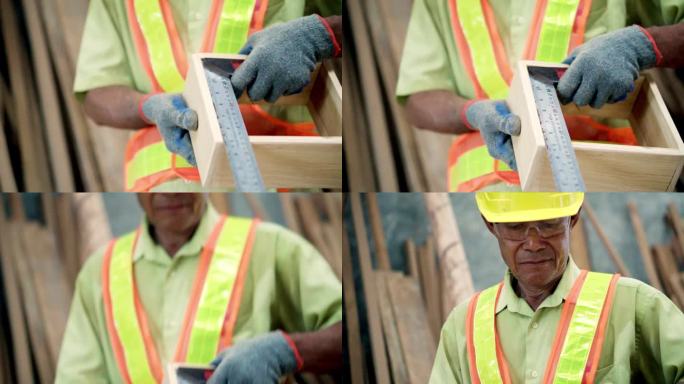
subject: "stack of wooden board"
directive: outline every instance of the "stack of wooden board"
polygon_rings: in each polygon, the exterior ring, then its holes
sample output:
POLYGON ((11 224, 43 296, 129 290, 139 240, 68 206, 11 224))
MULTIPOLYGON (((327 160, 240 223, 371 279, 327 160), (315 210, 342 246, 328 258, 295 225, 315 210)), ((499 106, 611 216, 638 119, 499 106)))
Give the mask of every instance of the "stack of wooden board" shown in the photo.
POLYGON ((356 247, 355 252, 351 249, 345 232, 344 266, 345 270, 343 282, 350 370, 352 383, 362 383, 368 378, 364 375, 374 375, 377 383, 424 383, 428 381, 437 347, 441 326, 448 314, 442 309, 444 282, 440 274, 442 267, 437 259, 435 241, 430 235, 422 245, 416 245, 412 238, 405 239, 405 253, 407 272, 393 270, 387 250, 380 211, 374 193, 365 194, 366 209, 362 208, 362 194, 349 194, 356 247), (362 331, 370 336, 370 353, 367 357, 360 339, 362 324, 368 327, 362 331), (360 271, 362 287, 355 287, 353 276, 355 270, 360 271), (364 302, 366 318, 361 320, 358 302, 364 302), (370 250, 368 232, 372 233, 375 250, 370 250), (372 231, 368 231, 364 213, 366 211, 372 231), (376 256, 374 269, 371 254, 376 256), (358 257, 355 263, 352 257, 352 252, 358 257), (364 298, 358 301, 357 296, 364 298))
POLYGON ((0 30, 4 47, 1 66, 7 68, 7 77, 0 76, 0 191, 94 191, 123 189, 123 151, 129 132, 99 127, 86 118, 83 108, 73 93, 76 64, 88 4, 88 0, 0 0, 2 11, 0 30))
POLYGON ((343 106, 343 114, 346 180, 351 191, 395 191, 400 190, 423 191, 446 191, 447 155, 452 136, 418 130, 407 122, 403 108, 394 97, 402 52, 412 4, 412 0, 389 0, 369 1, 351 0, 344 3, 349 16, 345 21, 345 42, 343 87, 348 96, 343 106))

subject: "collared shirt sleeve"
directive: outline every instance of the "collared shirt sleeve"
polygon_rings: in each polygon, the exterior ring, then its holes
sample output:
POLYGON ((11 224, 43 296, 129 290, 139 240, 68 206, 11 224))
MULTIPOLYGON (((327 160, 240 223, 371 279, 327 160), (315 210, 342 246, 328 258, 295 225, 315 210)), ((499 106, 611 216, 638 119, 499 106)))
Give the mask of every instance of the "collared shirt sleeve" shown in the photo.
POLYGON ((276 291, 278 295, 277 306, 277 318, 286 332, 301 332, 318 330, 332 325, 342 320, 342 286, 338 279, 325 259, 313 246, 300 236, 291 231, 284 228, 279 229, 276 242, 276 291))
POLYGON ((450 70, 448 52, 444 44, 444 38, 441 34, 436 23, 435 16, 431 13, 426 0, 416 0, 413 6, 400 65, 399 75, 396 92, 399 101, 404 102, 409 95, 427 90, 452 90, 456 89, 450 70))
POLYGON ((635 23, 645 27, 656 26, 661 26, 675 24, 684 21, 684 2, 681 0, 652 0, 648 1, 634 0, 628 0, 627 10, 633 12, 630 16, 632 19, 629 24, 635 23))
POLYGON ((82 99, 87 91, 97 88, 114 85, 134 86, 133 77, 127 55, 113 16, 113 6, 104 0, 91 0, 89 6, 81 43, 76 71, 76 76, 74 84, 74 92, 78 98, 82 99))
POLYGON ((639 369, 647 382, 674 383, 684 379, 684 314, 661 292, 647 285, 643 284, 638 287, 636 298, 636 349, 635 354, 638 358, 639 369))
POLYGON ((79 275, 76 281, 74 294, 58 360, 55 383, 59 384, 64 383, 109 383, 109 374, 106 367, 106 361, 100 339, 103 333, 97 327, 95 320, 96 304, 93 299, 101 292, 95 278, 99 275, 102 258, 102 252, 97 252, 97 254, 89 258, 79 275))
POLYGON ((433 366, 429 382, 430 384, 453 383, 469 383, 469 378, 462 379, 462 372, 467 372, 469 368, 466 366, 462 366, 467 357, 458 350, 466 344, 463 338, 465 331, 465 317, 468 301, 456 307, 451 313, 443 325, 440 335, 440 339, 433 366))

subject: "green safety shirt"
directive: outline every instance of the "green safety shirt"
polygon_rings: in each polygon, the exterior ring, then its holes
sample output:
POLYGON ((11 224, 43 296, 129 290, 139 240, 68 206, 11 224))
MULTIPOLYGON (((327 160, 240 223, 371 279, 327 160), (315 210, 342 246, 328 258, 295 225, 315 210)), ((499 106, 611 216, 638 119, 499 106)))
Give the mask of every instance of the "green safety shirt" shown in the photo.
MULTIPOLYGON (((618 281, 595 380, 596 383, 626 383, 631 382, 674 383, 684 378, 684 315, 663 293, 640 281, 623 277, 618 281)), ((512 383, 539 383, 543 378, 561 314, 564 298, 570 291, 580 271, 571 258, 555 291, 543 301, 536 311, 532 310, 525 300, 517 296, 512 287, 510 270, 505 273, 504 284, 496 309, 496 324, 504 355, 508 363, 512 383)), ((430 383, 471 383, 466 345, 465 320, 468 305, 467 301, 458 305, 451 313, 443 326, 431 376, 430 383)))
MULTIPOLYGON (((448 90, 468 99, 475 98, 475 91, 460 58, 454 38, 448 1, 415 0, 413 6, 401 62, 396 94, 399 100, 404 102, 410 94, 432 90, 448 90)), ((657 25, 668 25, 678 23, 684 20, 684 0, 593 0, 585 31, 585 41, 608 32, 635 24, 647 27, 657 25)), ((495 16, 496 23, 508 61, 513 66, 521 58, 526 42, 536 0, 488 0, 495 16)))
MULTIPOLYGON (((89 7, 80 48, 74 85, 74 93, 81 101, 89 90, 108 86, 119 85, 128 86, 142 93, 152 92, 152 86, 138 56, 134 43, 128 20, 125 1, 115 0, 91 0, 89 7)), ((204 34, 211 5, 214 0, 168 0, 178 30, 178 34, 187 53, 198 52, 204 34)), ((341 0, 269 0, 264 22, 265 27, 314 13, 326 16, 341 14, 341 0)), ((293 122, 304 122, 312 120, 305 106, 263 106, 267 111, 277 117, 293 122)), ((172 191, 198 192, 205 190, 198 184, 179 179, 175 179, 160 185, 152 190, 157 192, 172 191)))
MULTIPOLYGON (((319 330, 342 321, 342 286, 326 261, 312 245, 298 235, 276 224, 262 222, 257 228, 233 337, 234 343, 278 329, 293 333, 319 330)), ((209 206, 191 240, 180 248, 173 259, 153 240, 148 230, 148 222, 143 218, 143 228, 133 255, 135 277, 140 299, 147 316, 149 328, 163 367, 173 358, 183 322, 202 248, 219 218, 215 210, 209 206)), ((123 383, 112 349, 107 329, 102 289, 102 265, 105 248, 103 247, 87 260, 78 277, 57 367, 56 383, 123 383)))

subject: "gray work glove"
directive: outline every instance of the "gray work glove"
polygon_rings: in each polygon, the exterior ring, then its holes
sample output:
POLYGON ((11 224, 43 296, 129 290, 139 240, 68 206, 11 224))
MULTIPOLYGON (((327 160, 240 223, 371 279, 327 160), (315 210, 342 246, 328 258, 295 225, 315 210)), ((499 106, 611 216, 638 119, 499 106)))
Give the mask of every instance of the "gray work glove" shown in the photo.
POLYGON ((189 134, 189 130, 197 130, 198 119, 196 112, 188 107, 181 94, 174 94, 163 93, 152 95, 143 100, 141 109, 144 120, 152 124, 156 125, 169 151, 173 152, 181 156, 194 166, 196 166, 196 161, 189 134))
POLYGON ((214 360, 211 364, 216 367, 207 384, 222 384, 227 383, 232 384, 255 383, 278 383, 279 378, 283 376, 298 370, 298 361, 294 349, 290 345, 283 332, 275 331, 267 334, 239 342, 234 345, 223 350, 214 360))
POLYGON ((571 65, 559 81, 557 88, 561 101, 565 103, 573 102, 579 106, 589 105, 593 108, 599 108, 606 103, 613 103, 624 100, 629 92, 634 89, 634 82, 640 71, 655 66, 657 59, 655 46, 643 28, 636 26, 631 26, 597 37, 578 47, 562 62, 571 65))
POLYGON ((311 76, 317 62, 333 56, 335 52, 334 38, 329 32, 319 15, 311 15, 273 26, 251 35, 245 46, 241 49, 240 53, 249 55, 245 61, 236 69, 231 80, 237 98, 246 90, 251 100, 256 101, 265 99, 269 102, 273 102, 281 96, 299 93, 309 83, 311 76))
POLYGON ((467 104, 464 108, 465 123, 472 129, 479 130, 484 141, 491 156, 505 162, 512 170, 517 170, 516 162, 511 139, 511 135, 520 135, 521 123, 519 117, 511 113, 504 100, 481 100, 467 104))

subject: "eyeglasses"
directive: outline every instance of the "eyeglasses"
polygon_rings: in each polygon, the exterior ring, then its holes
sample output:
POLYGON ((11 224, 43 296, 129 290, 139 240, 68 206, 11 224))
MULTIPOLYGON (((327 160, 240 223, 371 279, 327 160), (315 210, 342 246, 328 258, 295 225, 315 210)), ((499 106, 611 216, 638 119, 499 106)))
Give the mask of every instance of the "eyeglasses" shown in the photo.
POLYGON ((526 222, 504 223, 496 223, 495 227, 500 236, 506 239, 518 241, 525 240, 528 236, 528 232, 531 228, 535 228, 540 237, 545 238, 550 238, 562 234, 566 228, 567 217, 560 218, 540 221, 526 222))

